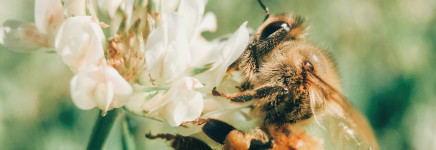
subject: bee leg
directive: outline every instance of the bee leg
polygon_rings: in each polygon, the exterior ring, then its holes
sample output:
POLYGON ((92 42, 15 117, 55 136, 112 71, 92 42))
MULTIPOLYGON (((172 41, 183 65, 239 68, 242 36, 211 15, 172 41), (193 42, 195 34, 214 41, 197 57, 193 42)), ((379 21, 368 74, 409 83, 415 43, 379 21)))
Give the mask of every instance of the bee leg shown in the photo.
POLYGON ((167 140, 171 140, 175 138, 175 136, 170 134, 161 134, 153 135, 150 133, 152 132, 148 133, 144 136, 148 138, 148 139, 152 139, 161 138, 167 140))
POLYGON ((216 90, 216 87, 214 87, 212 91, 212 95, 227 98, 225 99, 229 99, 233 102, 246 102, 252 100, 255 94, 251 91, 242 92, 228 95, 220 92, 216 90))
POLYGON ((239 64, 241 59, 239 58, 235 61, 227 68, 226 73, 229 73, 233 71, 239 71, 239 64))
POLYGON ((262 61, 263 57, 265 56, 277 46, 281 41, 285 39, 288 33, 290 32, 291 28, 288 24, 282 24, 277 31, 267 35, 265 35, 266 37, 252 41, 247 47, 244 52, 238 60, 239 66, 238 65, 239 70, 242 70, 242 74, 246 76, 257 76, 255 75, 259 73, 259 62, 262 61))
POLYGON ((241 70, 243 75, 246 76, 255 76, 254 74, 258 73, 259 64, 256 56, 256 49, 257 41, 255 40, 256 41, 252 41, 246 48, 244 52, 240 57, 240 60, 238 61, 239 67, 238 65, 239 70, 241 70))
MULTIPOLYGON (((264 39, 260 39, 256 44, 256 50, 255 55, 256 53, 256 59, 260 60, 271 51, 285 39, 287 35, 291 30, 290 24, 284 23, 277 30, 270 34, 265 35, 264 39)), ((268 29, 263 29, 266 30, 268 29)))
POLYGON ((239 91, 243 91, 241 92, 246 91, 253 88, 253 87, 249 81, 245 81, 241 86, 236 86, 237 89, 239 89, 239 91))
POLYGON ((243 92, 232 94, 225 94, 220 92, 216 90, 216 86, 212 91, 212 95, 217 96, 223 97, 229 99, 233 102, 247 102, 255 98, 262 98, 266 97, 270 95, 283 95, 288 93, 288 88, 280 84, 274 84, 272 85, 268 85, 262 86, 253 90, 243 92))
POLYGON ((183 123, 178 126, 180 126, 191 125, 189 124, 198 125, 202 125, 209 121, 209 119, 200 118, 196 118, 198 119, 192 121, 188 121, 182 122, 183 123))
POLYGON ((196 138, 187 136, 183 136, 178 134, 177 135, 167 134, 163 134, 151 135, 151 133, 149 133, 145 135, 148 139, 154 139, 159 138, 164 139, 168 141, 172 141, 171 143, 171 147, 172 147, 176 150, 188 150, 186 149, 193 150, 212 150, 210 146, 202 141, 196 138))
POLYGON ((227 69, 225 74, 223 78, 226 79, 228 79, 228 77, 233 77, 233 75, 231 73, 235 71, 239 71, 239 65, 241 58, 239 58, 231 64, 227 69))
POLYGON ((280 84, 274 84, 272 85, 268 85, 262 86, 258 88, 254 89, 255 93, 255 97, 258 98, 263 98, 272 95, 284 95, 289 93, 289 92, 288 88, 280 84))

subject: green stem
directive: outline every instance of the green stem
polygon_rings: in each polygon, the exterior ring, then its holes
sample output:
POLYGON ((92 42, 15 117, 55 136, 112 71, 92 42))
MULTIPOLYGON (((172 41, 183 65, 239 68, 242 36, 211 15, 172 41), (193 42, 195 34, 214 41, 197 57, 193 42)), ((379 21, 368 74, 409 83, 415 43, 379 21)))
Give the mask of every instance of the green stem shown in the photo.
POLYGON ((107 112, 106 116, 102 116, 102 111, 100 110, 90 138, 88 145, 87 150, 99 150, 103 149, 104 144, 109 134, 114 122, 121 111, 122 110, 117 109, 113 109, 113 110, 107 112))
POLYGON ((122 127, 121 134, 122 146, 123 150, 131 150, 135 149, 134 146, 134 144, 132 138, 130 134, 131 134, 129 130, 128 119, 130 119, 126 116, 128 115, 124 115, 121 121, 121 129, 122 127))

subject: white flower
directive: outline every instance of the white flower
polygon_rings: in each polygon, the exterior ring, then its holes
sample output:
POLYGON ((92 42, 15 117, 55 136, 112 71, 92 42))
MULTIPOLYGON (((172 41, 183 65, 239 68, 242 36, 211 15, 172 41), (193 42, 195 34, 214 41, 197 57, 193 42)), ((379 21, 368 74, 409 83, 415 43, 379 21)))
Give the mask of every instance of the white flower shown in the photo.
POLYGON ((163 16, 163 23, 149 35, 146 47, 145 55, 146 57, 146 63, 151 77, 159 83, 168 83, 174 80, 177 76, 181 74, 188 68, 191 61, 189 48, 186 31, 185 21, 178 14, 174 13, 164 13, 163 16))
MULTIPOLYGON (((205 30, 214 30, 216 26, 215 16, 209 14, 206 20, 209 22, 202 22, 205 4, 206 4, 204 0, 182 0, 179 5, 178 12, 164 12, 162 15, 161 25, 149 35, 146 48, 146 63, 150 72, 151 77, 159 84, 167 84, 184 75, 183 73, 191 66, 192 59, 191 57, 195 51, 193 51, 195 46, 207 46, 202 48, 202 53, 207 52, 211 49, 207 42, 202 38, 200 38, 200 33, 205 30)), ((201 51, 197 47, 196 51, 201 51)))
POLYGON ((173 126, 177 126, 186 121, 192 121, 199 117, 203 109, 203 97, 201 93, 194 90, 195 89, 203 87, 203 86, 197 79, 190 77, 185 77, 175 82, 173 86, 163 95, 157 95, 150 100, 144 103, 143 107, 152 115, 156 115, 165 118, 169 124, 173 126))
POLYGON ((103 32, 96 20, 89 16, 78 16, 69 18, 62 24, 56 36, 55 43, 55 47, 57 52, 62 58, 65 64, 66 64, 75 72, 79 71, 90 66, 97 65, 104 58, 104 54, 103 43, 105 40, 103 32))
POLYGON ((62 3, 58 0, 35 0, 35 23, 24 23, 20 21, 10 20, 6 21, 3 26, 0 30, 0 43, 8 49, 13 51, 22 52, 28 52, 36 50, 40 48, 48 48, 53 47, 53 43, 54 37, 60 25, 65 19, 62 12, 62 3))
POLYGON ((209 70, 201 74, 194 76, 206 84, 207 88, 205 88, 209 91, 214 87, 219 85, 223 78, 227 68, 229 66, 242 54, 246 47, 248 43, 249 37, 249 33, 246 27, 247 22, 244 22, 234 34, 225 42, 215 46, 213 51, 207 56, 202 56, 208 60, 214 63, 213 67, 209 70))
POLYGON ((63 13, 61 1, 59 0, 35 0, 35 23, 38 29, 41 33, 47 34, 50 36, 55 35, 58 28, 64 20, 65 18, 63 13))
POLYGON ((123 106, 127 101, 132 92, 132 88, 128 82, 113 68, 109 66, 102 66, 98 67, 90 67, 80 72, 73 77, 71 81, 71 93, 74 104, 81 109, 90 109, 96 106, 102 110, 104 115, 108 110, 114 108, 118 108, 123 106))
POLYGON ((158 8, 160 8, 162 12, 169 11, 174 11, 178 9, 176 8, 178 8, 180 4, 180 0, 163 0, 165 1, 157 0, 153 0, 153 2, 157 4, 158 6, 159 4, 158 8))
POLYGON ((237 59, 242 53, 248 43, 249 35, 245 23, 224 43, 220 41, 209 42, 201 36, 201 32, 206 31, 212 31, 216 30, 216 18, 212 13, 208 13, 203 17, 205 1, 183 0, 179 4, 178 12, 162 12, 160 24, 148 37, 145 54, 147 68, 151 77, 158 86, 165 87, 168 85, 172 85, 169 91, 163 95, 161 91, 150 92, 151 88, 147 90, 137 90, 138 93, 148 93, 146 94, 136 94, 137 96, 132 102, 136 104, 127 106, 132 112, 140 114, 144 110, 149 113, 143 115, 148 116, 165 118, 170 125, 176 126, 185 121, 190 121, 194 120, 200 116, 203 110, 203 97, 198 91, 194 91, 194 83, 198 83, 198 90, 210 92, 210 90, 205 89, 200 82, 207 84, 207 88, 211 88, 218 85, 223 77, 227 67, 237 59), (211 69, 201 71, 195 76, 200 78, 185 77, 191 75, 187 70, 200 67, 207 66, 207 64, 213 64, 211 69), (151 95, 155 96, 150 99, 146 97, 151 95), (190 88, 185 85, 189 81, 190 88), (141 107, 137 106, 141 103, 141 107))
POLYGON ((198 26, 201 22, 202 21, 205 8, 206 2, 205 0, 181 0, 180 3, 177 13, 183 17, 184 22, 186 26, 186 31, 188 40, 190 40, 194 34, 197 29, 198 26))
MULTIPOLYGON (((111 34, 115 34, 117 33, 120 26, 125 20, 127 16, 127 14, 124 14, 120 12, 122 11, 117 11, 121 8, 122 4, 124 4, 128 3, 127 1, 123 0, 99 0, 98 2, 97 0, 97 4, 100 14, 99 12, 99 17, 102 16, 104 17, 102 18, 110 18, 109 20, 110 24, 111 34), (108 16, 103 16, 106 15, 108 16)), ((134 2, 132 1, 128 1, 132 3, 134 2)), ((142 9, 137 9, 140 10, 142 9)))
POLYGON ((103 1, 97 1, 98 7, 99 5, 100 10, 105 11, 109 14, 110 17, 114 17, 116 12, 119 8, 121 4, 122 2, 123 4, 123 0, 105 0, 103 1))
POLYGON ((4 46, 6 48, 13 51, 20 52, 28 52, 36 50, 42 47, 50 47, 48 44, 48 37, 44 34, 40 33, 36 27, 35 24, 31 23, 25 23, 18 21, 13 20, 9 20, 4 23, 4 24, 2 28, 0 28, 0 44, 4 46))
POLYGON ((64 3, 64 15, 68 17, 80 16, 84 16, 86 15, 86 11, 85 0, 65 0, 64 3))
POLYGON ((212 32, 216 31, 217 27, 216 17, 213 13, 209 12, 208 11, 203 18, 202 22, 198 25, 192 38, 190 42, 191 56, 192 59, 191 66, 200 66, 204 65, 208 62, 210 62, 210 58, 206 57, 210 54, 214 47, 216 43, 210 42, 205 39, 201 34, 203 32, 208 31, 212 32))

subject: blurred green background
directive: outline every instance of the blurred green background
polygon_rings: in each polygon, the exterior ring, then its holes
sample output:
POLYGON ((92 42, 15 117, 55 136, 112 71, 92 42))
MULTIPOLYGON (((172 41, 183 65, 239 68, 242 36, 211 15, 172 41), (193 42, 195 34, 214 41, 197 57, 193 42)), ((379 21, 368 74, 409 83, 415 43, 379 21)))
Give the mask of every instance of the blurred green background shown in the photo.
MULTIPOLYGON (((303 1, 291 0, 264 0, 272 13, 289 12, 303 16, 309 26, 308 39, 331 52, 337 63, 342 80, 343 90, 353 105, 368 117, 382 149, 436 149, 436 66, 436 0, 337 0, 323 1, 307 0, 303 1)), ((57 55, 40 51, 32 53, 17 53, 8 51, 1 47, 0 55, 0 149, 84 149, 92 129, 98 110, 94 109, 89 111, 80 110, 73 105, 69 93, 69 81, 73 75, 57 55)), ((262 23, 264 13, 255 0, 210 0, 205 10, 216 13, 218 21, 218 31, 214 33, 203 33, 209 40, 221 35, 234 32, 244 21, 248 21, 248 26, 254 30, 262 23)), ((0 0, 0 23, 10 18, 33 22, 33 0, 20 0, 14 1, 0 0)), ((135 132, 139 133, 137 139, 141 143, 144 134, 148 132, 148 128, 155 128, 157 122, 130 116, 136 124, 135 132)), ((116 123, 114 129, 111 133, 106 149, 121 149, 120 124, 116 123)), ((147 147, 135 145, 139 150, 147 147)))

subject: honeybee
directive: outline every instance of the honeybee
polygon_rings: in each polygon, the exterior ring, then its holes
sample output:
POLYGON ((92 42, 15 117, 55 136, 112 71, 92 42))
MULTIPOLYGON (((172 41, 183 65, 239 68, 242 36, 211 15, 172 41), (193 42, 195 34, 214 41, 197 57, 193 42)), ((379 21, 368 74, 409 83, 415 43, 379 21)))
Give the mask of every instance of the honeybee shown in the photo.
POLYGON ((340 149, 379 149, 377 142, 367 121, 359 112, 355 110, 342 94, 336 69, 328 54, 324 50, 304 39, 305 27, 302 18, 286 14, 270 17, 268 10, 260 0, 257 0, 267 13, 264 23, 259 29, 255 38, 247 47, 242 55, 229 67, 227 71, 239 70, 246 81, 239 88, 241 92, 230 94, 219 92, 215 87, 212 91, 212 95, 226 98, 235 103, 255 102, 251 106, 251 115, 258 117, 259 127, 249 132, 245 133, 213 118, 203 127, 203 131, 210 137, 219 143, 224 144, 224 149, 286 149, 323 149, 322 141, 306 134, 301 126, 325 116, 326 123, 333 140, 340 149), (224 128, 224 132, 221 126, 229 126, 224 128), (299 146, 298 142, 305 144, 299 146))

